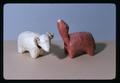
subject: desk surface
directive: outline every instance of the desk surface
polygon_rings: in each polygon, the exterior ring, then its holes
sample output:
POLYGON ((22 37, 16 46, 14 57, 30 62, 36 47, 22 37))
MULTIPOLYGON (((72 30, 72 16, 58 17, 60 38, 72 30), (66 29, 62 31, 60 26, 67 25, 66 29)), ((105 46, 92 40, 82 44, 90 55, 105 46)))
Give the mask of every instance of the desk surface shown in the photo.
POLYGON ((32 59, 28 53, 21 54, 17 53, 17 42, 15 41, 4 41, 4 56, 3 63, 4 79, 114 79, 116 75, 116 52, 115 41, 101 42, 96 42, 96 52, 95 56, 90 56, 87 54, 81 55, 73 59, 70 58, 64 54, 63 45, 63 43, 59 41, 53 42, 51 48, 52 48, 50 53, 47 53, 43 56, 39 57, 36 59, 32 59))

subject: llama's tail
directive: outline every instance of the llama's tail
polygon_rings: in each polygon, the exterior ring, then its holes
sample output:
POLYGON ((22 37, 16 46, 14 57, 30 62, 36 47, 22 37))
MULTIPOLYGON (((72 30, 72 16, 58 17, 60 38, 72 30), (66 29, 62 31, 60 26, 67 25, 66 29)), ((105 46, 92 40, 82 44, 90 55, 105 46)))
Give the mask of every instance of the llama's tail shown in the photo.
POLYGON ((57 27, 60 34, 65 44, 68 44, 70 40, 69 33, 69 27, 67 23, 65 23, 62 19, 58 19, 60 20, 57 20, 57 27))

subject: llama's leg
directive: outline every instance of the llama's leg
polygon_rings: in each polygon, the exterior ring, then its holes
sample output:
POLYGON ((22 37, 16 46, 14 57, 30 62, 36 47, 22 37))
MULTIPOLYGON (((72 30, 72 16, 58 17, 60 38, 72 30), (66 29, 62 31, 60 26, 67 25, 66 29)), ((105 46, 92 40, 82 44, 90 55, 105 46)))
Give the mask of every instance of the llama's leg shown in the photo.
POLYGON ((74 58, 73 53, 67 51, 70 51, 68 50, 64 47, 64 50, 67 55, 71 58, 74 58))
POLYGON ((69 54, 70 59, 71 58, 73 58, 75 57, 69 54))
POLYGON ((68 51, 68 55, 70 58, 74 58, 75 56, 74 52, 73 51, 69 49, 68 51))
POLYGON ((74 55, 69 53, 70 54, 68 54, 70 58, 74 58, 75 56, 74 55))
POLYGON ((93 48, 89 48, 88 50, 87 48, 87 54, 89 54, 91 56, 95 55, 94 54, 94 49, 93 48))

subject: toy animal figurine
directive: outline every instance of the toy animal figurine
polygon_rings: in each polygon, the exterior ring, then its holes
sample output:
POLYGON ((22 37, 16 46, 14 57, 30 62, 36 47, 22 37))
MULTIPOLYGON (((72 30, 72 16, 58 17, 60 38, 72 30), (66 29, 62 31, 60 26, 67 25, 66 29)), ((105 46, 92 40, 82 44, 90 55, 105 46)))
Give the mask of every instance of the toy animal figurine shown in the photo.
POLYGON ((45 34, 40 35, 37 33, 36 33, 29 31, 24 31, 26 32, 21 32, 23 33, 19 34, 18 39, 18 52, 21 53, 22 53, 26 51, 30 51, 29 52, 32 58, 34 58, 38 57, 38 56, 43 54, 43 51, 49 52, 50 50, 51 39, 53 38, 53 33, 48 32, 45 34))
POLYGON ((91 33, 87 32, 76 32, 69 34, 69 28, 68 24, 63 21, 64 20, 59 19, 57 22, 57 27, 60 34, 64 42, 64 48, 65 52, 70 56, 68 57, 74 58, 76 55, 81 54, 87 53, 88 54, 92 56, 94 55, 95 49, 96 48, 94 39, 91 33))

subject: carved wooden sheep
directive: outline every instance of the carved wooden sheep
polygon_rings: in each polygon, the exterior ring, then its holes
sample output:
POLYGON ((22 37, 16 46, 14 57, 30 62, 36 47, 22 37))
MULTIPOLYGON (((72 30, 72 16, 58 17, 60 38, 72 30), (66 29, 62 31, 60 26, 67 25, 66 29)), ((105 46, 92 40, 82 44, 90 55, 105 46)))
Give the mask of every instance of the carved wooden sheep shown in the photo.
POLYGON ((95 48, 96 48, 94 39, 91 33, 89 32, 78 32, 70 33, 69 35, 69 28, 68 24, 63 21, 64 20, 59 19, 57 22, 57 27, 60 34, 64 42, 64 49, 67 54, 72 58, 76 56, 77 54, 81 54, 86 53, 92 56, 93 55, 94 55, 95 48))
POLYGON ((29 31, 25 31, 25 32, 20 33, 18 37, 18 52, 21 53, 26 52, 24 51, 29 51, 30 54, 32 58, 36 58, 40 55, 44 55, 43 54, 44 51, 49 52, 50 50, 51 39, 53 38, 53 33, 48 32, 45 34, 40 35, 40 34, 29 31))

